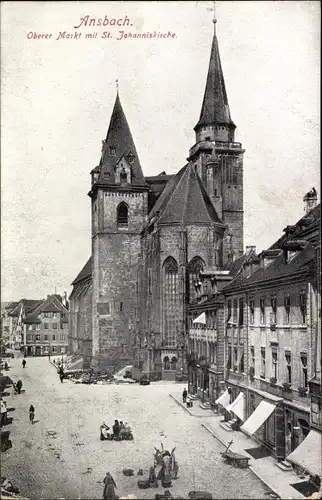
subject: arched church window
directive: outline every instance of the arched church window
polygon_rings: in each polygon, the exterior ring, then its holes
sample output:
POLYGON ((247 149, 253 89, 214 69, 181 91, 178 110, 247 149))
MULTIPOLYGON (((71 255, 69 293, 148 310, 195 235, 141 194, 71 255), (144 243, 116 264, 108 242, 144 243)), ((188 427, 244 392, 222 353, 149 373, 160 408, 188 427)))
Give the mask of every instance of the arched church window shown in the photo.
POLYGON ((162 288, 163 308, 162 306, 163 314, 163 339, 166 345, 172 347, 176 346, 177 340, 177 335, 179 328, 179 311, 180 307, 179 298, 179 288, 178 269, 178 265, 175 259, 171 257, 168 257, 163 264, 163 279, 162 288))
POLYGON ((171 370, 176 370, 177 363, 177 359, 174 355, 171 360, 171 370))
POLYGON ((221 239, 217 239, 215 243, 215 264, 217 269, 221 267, 222 265, 222 239, 220 238, 221 239))
POLYGON ((170 370, 170 363, 169 358, 170 357, 166 356, 163 361, 164 369, 165 370, 170 370))
POLYGON ((189 262, 188 266, 188 270, 189 288, 189 302, 190 302, 194 299, 196 295, 196 291, 195 284, 199 279, 199 275, 201 271, 205 269, 205 264, 202 258, 200 257, 195 257, 189 262))
POLYGON ((123 185, 127 184, 128 182, 127 178, 127 174, 124 168, 123 168, 121 172, 120 173, 120 184, 123 185))
POLYGON ((128 207, 125 202, 121 202, 117 208, 117 225, 120 227, 127 227, 128 225, 128 207))

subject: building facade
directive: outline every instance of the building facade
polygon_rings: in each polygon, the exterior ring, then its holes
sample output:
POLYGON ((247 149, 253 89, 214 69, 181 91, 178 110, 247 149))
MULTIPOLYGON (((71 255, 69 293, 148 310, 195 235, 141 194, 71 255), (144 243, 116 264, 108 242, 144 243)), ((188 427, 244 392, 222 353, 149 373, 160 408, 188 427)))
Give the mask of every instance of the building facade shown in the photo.
POLYGON ((225 298, 225 317, 226 331, 225 340, 226 390, 218 404, 223 400, 227 418, 236 426, 253 437, 272 452, 277 459, 282 460, 288 457, 291 462, 298 463, 299 450, 302 457, 299 464, 312 475, 319 474, 319 467, 315 467, 306 461, 310 448, 308 442, 315 437, 317 450, 322 436, 313 434, 313 428, 320 430, 321 388, 319 376, 320 351, 317 346, 320 340, 318 330, 320 314, 320 298, 318 273, 320 245, 320 205, 308 207, 306 215, 293 226, 288 226, 283 236, 269 249, 244 262, 240 272, 223 291, 225 298))
POLYGON ((168 175, 164 172, 155 177, 144 177, 139 158, 118 94, 115 103, 106 138, 103 142, 100 164, 92 170, 92 186, 89 194, 92 201, 92 243, 91 274, 87 281, 91 283, 92 309, 87 308, 86 304, 77 299, 79 280, 75 280, 70 300, 72 314, 69 345, 71 350, 79 349, 76 341, 81 335, 81 326, 74 321, 74 314, 81 312, 84 318, 90 315, 92 323, 91 335, 92 339, 91 367, 95 369, 116 368, 132 362, 134 353, 134 371, 136 378, 148 373, 151 378, 173 379, 187 375, 186 357, 188 344, 187 307, 194 298, 194 281, 200 271, 210 269, 221 270, 233 256, 238 257, 243 253, 243 150, 241 143, 235 141, 235 125, 231 118, 219 53, 217 36, 214 30, 205 92, 199 120, 195 127, 195 144, 190 150, 186 165, 175 175, 168 175))
POLYGON ((50 355, 54 356, 66 353, 68 345, 68 333, 69 313, 67 301, 62 299, 59 294, 50 295, 33 309, 25 314, 23 321, 23 340, 24 354, 27 356, 39 356, 50 355))

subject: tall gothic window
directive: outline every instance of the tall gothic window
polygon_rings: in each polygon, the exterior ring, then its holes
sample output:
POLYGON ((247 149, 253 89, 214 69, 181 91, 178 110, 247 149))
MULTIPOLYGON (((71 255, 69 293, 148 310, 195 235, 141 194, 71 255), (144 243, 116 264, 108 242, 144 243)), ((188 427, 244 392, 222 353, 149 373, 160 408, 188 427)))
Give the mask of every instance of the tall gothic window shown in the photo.
POLYGON ((128 208, 126 204, 127 203, 122 202, 118 205, 117 210, 117 225, 120 227, 127 227, 128 225, 128 208))
POLYGON ((188 265, 188 269, 189 289, 189 302, 190 302, 195 298, 196 294, 196 283, 198 282, 199 278, 199 273, 205 268, 205 264, 203 260, 199 257, 194 257, 190 262, 188 265))
POLYGON ((171 257, 168 257, 163 264, 163 329, 164 341, 167 346, 176 347, 177 334, 179 327, 179 288, 178 269, 178 265, 175 259, 171 257))

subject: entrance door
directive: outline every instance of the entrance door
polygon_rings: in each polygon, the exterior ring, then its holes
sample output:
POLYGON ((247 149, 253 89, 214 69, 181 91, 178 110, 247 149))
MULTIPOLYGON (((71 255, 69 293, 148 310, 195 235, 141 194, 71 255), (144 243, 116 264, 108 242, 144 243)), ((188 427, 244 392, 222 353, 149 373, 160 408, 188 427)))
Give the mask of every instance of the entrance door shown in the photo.
POLYGON ((40 356, 41 354, 41 350, 40 346, 36 346, 36 350, 35 354, 36 356, 40 356))

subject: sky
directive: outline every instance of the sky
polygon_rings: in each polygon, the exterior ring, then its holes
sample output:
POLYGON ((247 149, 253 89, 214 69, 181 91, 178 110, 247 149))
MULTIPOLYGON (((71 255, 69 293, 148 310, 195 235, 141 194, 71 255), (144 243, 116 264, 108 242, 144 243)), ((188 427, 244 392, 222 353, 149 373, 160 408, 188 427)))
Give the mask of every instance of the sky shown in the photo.
MULTIPOLYGON (((158 2, 75 2, 5 2, 1 4, 1 161, 1 300, 38 299, 53 293, 71 292, 71 284, 91 254, 90 199, 87 195, 90 189, 90 172, 100 161, 101 141, 105 138, 116 95, 116 79, 119 79, 119 93, 145 176, 156 175, 164 170, 169 174, 176 173, 186 162, 189 150, 195 143, 194 127, 199 118, 206 80, 213 32, 211 1, 158 2), (174 37, 141 39, 121 38, 121 33, 170 32, 174 37), (86 17, 108 20, 109 26, 85 26, 86 17), (127 17, 133 26, 113 26, 113 18, 122 21, 127 17), (74 38, 59 38, 59 32, 69 34, 74 38), (96 33, 98 37, 89 39, 84 35, 96 33), (103 32, 110 32, 110 38, 103 38, 103 32), (49 37, 34 39, 34 34, 49 37)), ((256 245, 258 252, 268 247, 280 236, 285 226, 296 222, 304 213, 303 195, 314 186, 319 187, 320 141, 320 1, 220 1, 216 3, 217 31, 221 58, 232 118, 237 127, 235 140, 241 142, 246 151, 244 155, 244 245, 256 245)))

